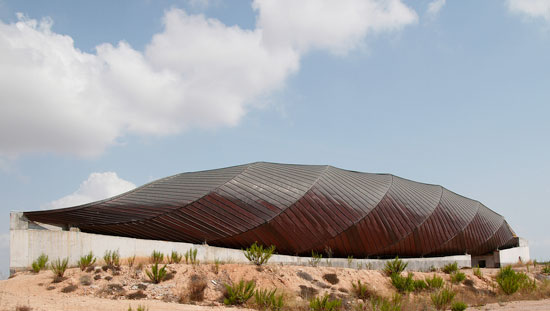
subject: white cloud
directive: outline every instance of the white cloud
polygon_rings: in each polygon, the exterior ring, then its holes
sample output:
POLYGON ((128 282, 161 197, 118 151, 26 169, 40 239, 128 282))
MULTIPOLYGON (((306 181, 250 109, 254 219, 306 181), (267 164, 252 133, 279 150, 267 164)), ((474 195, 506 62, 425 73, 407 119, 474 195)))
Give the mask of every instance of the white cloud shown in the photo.
POLYGON ((536 18, 542 18, 550 22, 550 0, 508 0, 507 2, 508 8, 511 12, 524 14, 529 17, 536 18))
POLYGON ((436 16, 440 11, 446 3, 446 0, 435 0, 431 2, 428 4, 427 14, 431 16, 436 16))
POLYGON ((311 49, 327 49, 337 54, 345 53, 359 45, 368 33, 374 33, 399 30, 409 24, 416 23, 418 18, 416 13, 398 0, 375 1, 355 0, 330 0, 326 1, 308 0, 301 1, 287 0, 255 0, 253 6, 258 12, 257 27, 262 30, 266 44, 271 47, 291 47, 303 53, 311 49))
POLYGON ((88 179, 82 182, 77 190, 73 193, 42 206, 43 209, 49 209, 69 207, 105 199, 131 190, 137 187, 132 183, 121 178, 114 172, 105 172, 103 173, 93 173, 89 175, 88 179))
POLYGON ((106 43, 97 46, 95 53, 86 53, 75 48, 72 37, 52 32, 50 18, 38 21, 19 16, 19 22, 12 24, 0 23, 0 91, 3 100, 0 109, 0 156, 11 156, 31 152, 53 152, 91 156, 96 155, 128 134, 149 135, 167 135, 181 132, 190 127, 211 128, 236 125, 260 96, 264 96, 283 86, 288 76, 297 71, 303 54, 312 49, 324 49, 336 53, 345 53, 359 46, 368 34, 397 30, 417 21, 417 14, 398 0, 294 1, 257 0, 252 4, 258 15, 256 29, 250 30, 227 26, 217 20, 198 15, 190 15, 179 9, 168 10, 164 17, 164 30, 154 36, 142 53, 123 41, 115 46, 106 43))

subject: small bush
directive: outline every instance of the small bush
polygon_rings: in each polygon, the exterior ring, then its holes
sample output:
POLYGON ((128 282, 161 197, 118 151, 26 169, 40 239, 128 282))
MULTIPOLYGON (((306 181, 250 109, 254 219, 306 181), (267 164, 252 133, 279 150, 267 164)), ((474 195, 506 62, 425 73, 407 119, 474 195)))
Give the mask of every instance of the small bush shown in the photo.
POLYGON ((80 268, 82 272, 83 271, 87 268, 94 264, 96 262, 96 258, 94 257, 92 252, 90 251, 89 253, 83 256, 82 255, 78 261, 77 260, 77 264, 80 268))
POLYGON ((468 306, 464 302, 458 301, 459 302, 454 302, 451 306, 451 310, 454 311, 462 311, 466 310, 468 306))
POLYGON ((220 261, 221 262, 219 259, 215 259, 214 264, 212 267, 212 272, 215 272, 213 273, 218 274, 219 272, 220 261))
POLYGON ((270 290, 265 289, 263 290, 256 290, 254 294, 255 303, 261 311, 262 310, 281 311, 284 305, 284 298, 282 294, 276 296, 276 289, 270 290))
POLYGON ((225 284, 226 291, 225 293, 224 304, 229 305, 241 305, 245 303, 254 295, 255 283, 254 281, 246 281, 242 280, 237 283, 232 285, 225 284))
POLYGON ((334 273, 323 274, 323 279, 330 283, 330 284, 334 285, 338 283, 339 281, 339 280, 336 274, 334 273))
POLYGON ((481 279, 483 278, 483 274, 479 266, 478 266, 473 269, 473 274, 477 277, 481 279))
POLYGON ((193 265, 199 264, 199 262, 197 259, 197 249, 194 248, 187 251, 186 251, 184 255, 186 264, 190 263, 193 265))
POLYGON ((401 311, 402 305, 402 299, 401 295, 397 294, 395 294, 392 298, 391 300, 381 297, 375 297, 375 298, 371 300, 371 309, 368 310, 377 311, 401 311))
POLYGON ((267 262, 273 254, 276 246, 272 245, 268 248, 262 245, 258 245, 255 241, 250 247, 243 251, 246 258, 255 265, 260 266, 267 262))
POLYGON ((342 303, 340 299, 331 299, 329 295, 327 294, 326 294, 322 297, 316 297, 311 300, 310 299, 309 305, 311 310, 314 311, 329 311, 340 310, 341 304, 342 303))
POLYGON ((108 250, 104 253, 103 259, 107 267, 119 267, 120 265, 120 254, 118 250, 112 250, 114 251, 108 250))
POLYGON ((396 259, 386 262, 384 270, 387 276, 391 276, 394 274, 399 274, 405 270, 408 264, 399 259, 399 257, 394 258, 396 259))
POLYGON ((455 263, 445 265, 442 270, 444 272, 448 274, 450 274, 454 272, 458 271, 458 266, 457 262, 453 262, 455 263))
POLYGON ((61 292, 65 293, 69 293, 75 291, 78 287, 75 285, 71 284, 67 286, 66 286, 63 288, 62 288, 61 292))
POLYGON ((196 274, 195 274, 190 277, 188 284, 189 299, 192 301, 202 301, 204 298, 204 292, 207 287, 207 283, 205 279, 196 274))
POLYGON ((147 298, 147 296, 141 289, 137 291, 126 295, 126 298, 132 300, 137 300, 147 298))
POLYGON ((151 255, 149 259, 149 262, 152 264, 158 264, 163 263, 164 259, 164 254, 159 251, 154 250, 151 255))
POLYGON ((300 270, 300 271, 297 272, 297 276, 307 281, 312 281, 313 279, 313 277, 309 274, 306 272, 300 270))
POLYGON ((56 278, 63 278, 65 272, 68 266, 68 258, 66 258, 62 260, 59 258, 52 262, 50 267, 56 278))
POLYGON ((496 280, 499 286, 506 295, 510 295, 516 292, 520 287, 520 274, 513 270, 511 266, 506 266, 508 267, 501 268, 497 275, 496 280))
POLYGON ((48 256, 43 253, 36 259, 36 260, 32 262, 32 268, 35 273, 37 273, 41 270, 45 269, 48 261, 48 256))
POLYGON ((169 258, 169 263, 179 264, 181 261, 183 257, 184 256, 176 251, 172 251, 169 258))
POLYGON ((84 275, 82 276, 81 276, 79 280, 81 285, 87 286, 91 285, 92 281, 90 276, 88 275, 84 275))
POLYGON ((435 274, 434 274, 432 278, 426 278, 425 281, 429 288, 432 289, 438 289, 442 287, 444 283, 444 282, 443 278, 440 277, 435 274))
POLYGON ((428 286, 425 280, 414 280, 414 287, 415 291, 420 291, 425 290, 428 286))
POLYGON ((317 295, 319 292, 316 288, 308 286, 303 285, 299 285, 300 289, 300 297, 304 299, 309 299, 317 295))
POLYGON ((17 311, 30 311, 33 309, 29 306, 25 305, 17 305, 15 309, 17 311))
POLYGON ((315 267, 317 267, 322 259, 323 255, 314 251, 312 251, 312 255, 310 260, 309 261, 310 266, 315 267))
MULTIPOLYGON (((148 311, 149 309, 149 308, 143 305, 138 305, 136 311, 148 311)), ((132 307, 130 305, 128 308, 128 311, 133 311, 132 307)))
POLYGON ((353 281, 352 283, 352 287, 354 295, 359 299, 366 300, 370 298, 371 297, 371 293, 368 288, 366 284, 362 284, 360 280, 358 280, 356 285, 353 281))
POLYGON ((462 272, 458 271, 456 271, 451 274, 451 282, 455 284, 458 284, 462 282, 466 279, 466 275, 462 272))
POLYGON ((163 281, 166 276, 167 271, 166 270, 166 265, 165 265, 161 268, 160 269, 158 263, 154 263, 156 264, 152 265, 151 270, 145 270, 146 274, 153 283, 157 284, 163 281))
POLYGON ((128 265, 130 268, 133 267, 135 262, 136 257, 135 255, 133 256, 128 258, 127 261, 128 265))
POLYGON ((550 265, 546 265, 542 268, 541 272, 544 274, 550 274, 550 265))
POLYGON ((437 310, 445 310, 450 304, 454 298, 454 296, 457 294, 450 289, 444 288, 433 294, 431 296, 432 303, 437 310))
POLYGON ((396 289, 400 292, 404 293, 405 292, 411 292, 415 290, 414 282, 412 273, 408 273, 407 277, 404 277, 399 274, 393 274, 391 275, 391 279, 392 283, 396 289))

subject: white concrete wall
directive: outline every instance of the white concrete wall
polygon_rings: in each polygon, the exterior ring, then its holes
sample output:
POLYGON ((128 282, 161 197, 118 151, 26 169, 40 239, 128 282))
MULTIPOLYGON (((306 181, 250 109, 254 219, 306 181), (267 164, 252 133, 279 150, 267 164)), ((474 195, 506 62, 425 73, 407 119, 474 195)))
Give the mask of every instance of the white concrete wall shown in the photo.
POLYGON ((515 264, 521 261, 521 262, 525 263, 530 261, 530 252, 528 246, 521 246, 513 248, 498 251, 498 254, 500 267, 503 267, 507 265, 515 264))
MULTIPOLYGON (((248 262, 241 250, 186 243, 139 239, 93 234, 76 231, 66 231, 46 229, 41 225, 31 223, 25 224, 25 220, 21 213, 12 213, 10 224, 10 272, 27 269, 31 266, 32 262, 42 253, 48 255, 50 260, 68 257, 70 264, 75 264, 79 257, 91 251, 99 258, 108 250, 118 250, 122 258, 135 256, 140 257, 148 257, 153 250, 160 251, 166 254, 173 250, 182 253, 193 248, 197 248, 197 258, 202 262, 212 262, 216 260, 235 262, 248 262)), ((407 258, 402 260, 408 263, 408 270, 421 271, 428 271, 431 267, 440 268, 449 263, 457 262, 460 267, 471 267, 471 255, 422 258, 407 258)), ((277 264, 308 265, 311 258, 281 255, 274 255, 268 263, 277 264)), ((382 269, 388 260, 368 259, 353 259, 351 263, 352 268, 360 267, 372 269, 382 269)), ((328 261, 324 258, 320 264, 342 267, 348 267, 348 258, 333 258, 328 261)))

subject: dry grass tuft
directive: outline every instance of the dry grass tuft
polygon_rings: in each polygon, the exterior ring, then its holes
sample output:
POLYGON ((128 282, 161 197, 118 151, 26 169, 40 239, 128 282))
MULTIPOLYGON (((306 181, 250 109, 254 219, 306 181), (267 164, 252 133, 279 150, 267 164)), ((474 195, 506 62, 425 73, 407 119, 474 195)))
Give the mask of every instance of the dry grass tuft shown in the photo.
POLYGON ((61 292, 65 293, 69 293, 73 292, 78 289, 78 286, 74 285, 75 284, 70 284, 66 286, 61 289, 61 292))
POLYGON ((135 300, 147 298, 147 295, 142 291, 144 290, 138 290, 138 291, 131 293, 126 296, 127 299, 135 300))
MULTIPOLYGON (((205 277, 200 276, 196 274, 193 274, 190 278, 188 282, 187 291, 187 296, 190 301, 203 301, 204 299, 204 292, 207 287, 207 282, 205 277)), ((181 299, 183 297, 180 297, 180 301, 181 299)))
POLYGON ((339 280, 336 274, 334 273, 323 274, 323 279, 330 283, 330 284, 334 285, 338 283, 339 281, 339 280))

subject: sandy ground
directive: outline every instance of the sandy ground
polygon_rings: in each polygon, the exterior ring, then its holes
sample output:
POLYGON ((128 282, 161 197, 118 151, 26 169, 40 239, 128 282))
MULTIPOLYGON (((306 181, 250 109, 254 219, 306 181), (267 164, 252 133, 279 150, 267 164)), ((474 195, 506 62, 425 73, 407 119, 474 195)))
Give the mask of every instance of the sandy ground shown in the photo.
MULTIPOLYGON (((99 267, 89 272, 84 272, 77 268, 68 269, 62 282, 54 283, 52 271, 43 271, 37 274, 30 272, 17 273, 12 279, 0 281, 0 311, 16 310, 16 306, 30 306, 33 311, 44 310, 77 310, 81 311, 112 310, 127 310, 130 305, 135 311, 138 305, 148 306, 150 311, 165 310, 237 310, 235 307, 224 307, 223 302, 224 284, 246 280, 254 280, 258 288, 277 289, 279 293, 284 293, 292 309, 305 305, 310 297, 327 293, 342 299, 345 306, 351 306, 356 300, 350 295, 352 282, 359 280, 367 284, 370 290, 381 296, 391 297, 395 292, 388 277, 380 271, 325 267, 312 267, 269 265, 258 271, 255 266, 239 264, 223 264, 217 268, 212 264, 202 264, 198 266, 182 264, 167 266, 172 278, 159 284, 150 283, 144 273, 146 265, 141 269, 122 266, 120 272, 105 271, 99 267), (193 275, 199 275, 207 284, 204 301, 193 303, 189 301, 188 296, 190 280, 193 275), (77 288, 68 294, 61 291, 69 285, 73 285, 77 288), (326 274, 335 274, 337 279, 331 283, 326 278, 326 274), (141 292, 143 296, 136 300, 128 299, 133 295, 141 292)), ((495 269, 483 269, 484 277, 480 279, 474 276, 472 270, 465 270, 469 284, 454 285, 453 289, 458 292, 457 297, 471 304, 468 298, 485 305, 467 310, 550 310, 550 300, 526 301, 499 303, 494 303, 494 284, 491 278, 499 271, 495 269)), ((403 310, 430 310, 429 294, 424 293, 418 294, 413 293, 409 295, 408 306, 403 310)), ((423 279, 435 273, 415 272, 415 279, 423 279)), ((449 283, 449 276, 439 271, 437 274, 449 283)), ((240 307, 238 310, 251 310, 240 307)))
POLYGON ((490 311, 488 310, 511 311, 537 311, 550 310, 550 299, 544 299, 546 300, 528 301, 516 301, 505 303, 495 303, 484 305, 486 306, 469 308, 466 310, 485 310, 490 311))

